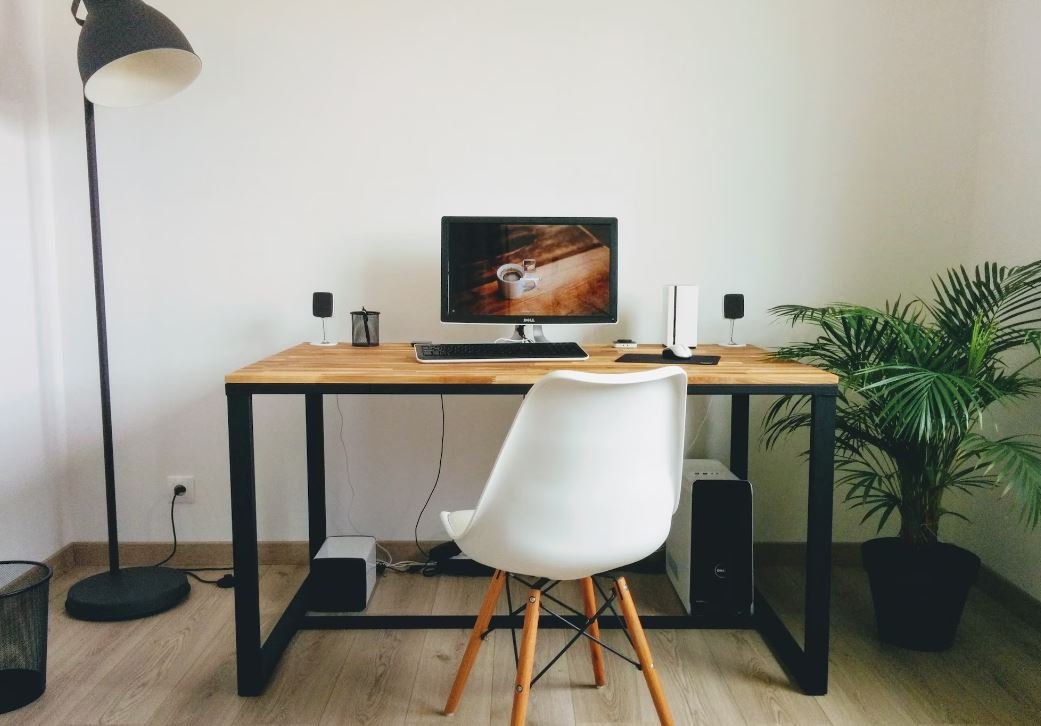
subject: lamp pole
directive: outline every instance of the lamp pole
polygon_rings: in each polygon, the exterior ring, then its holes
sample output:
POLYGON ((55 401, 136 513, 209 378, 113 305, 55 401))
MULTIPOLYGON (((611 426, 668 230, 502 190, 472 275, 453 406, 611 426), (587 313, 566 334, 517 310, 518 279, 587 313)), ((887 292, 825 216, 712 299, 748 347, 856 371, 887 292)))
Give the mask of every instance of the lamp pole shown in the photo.
POLYGON ((118 529, 117 520, 111 402, 103 260, 97 166, 94 104, 84 96, 84 108, 92 246, 93 272, 100 385, 101 415, 103 447, 109 565, 110 573, 119 570, 118 529))
POLYGON ((81 28, 77 53, 81 78, 84 85, 84 108, 98 354, 109 565, 109 570, 81 580, 69 589, 65 605, 70 617, 95 621, 129 620, 155 614, 175 606, 187 597, 191 589, 184 572, 173 568, 158 566, 120 568, 111 399, 95 125, 95 104, 120 107, 135 106, 162 100, 180 91, 196 79, 202 64, 183 34, 166 16, 139 0, 82 0, 88 10, 85 20, 78 17, 81 0, 73 0, 72 15, 81 28))

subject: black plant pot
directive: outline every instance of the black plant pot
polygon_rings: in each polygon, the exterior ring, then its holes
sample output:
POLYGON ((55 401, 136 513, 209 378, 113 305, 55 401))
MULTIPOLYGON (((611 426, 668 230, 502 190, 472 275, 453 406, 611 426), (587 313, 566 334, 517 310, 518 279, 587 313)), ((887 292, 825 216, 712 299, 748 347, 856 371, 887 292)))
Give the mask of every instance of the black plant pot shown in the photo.
POLYGON ((969 551, 948 543, 939 543, 926 547, 911 547, 898 538, 878 538, 862 544, 862 559, 869 578, 879 636, 881 640, 906 648, 921 651, 942 651, 951 647, 969 591, 977 576, 981 559, 969 551))

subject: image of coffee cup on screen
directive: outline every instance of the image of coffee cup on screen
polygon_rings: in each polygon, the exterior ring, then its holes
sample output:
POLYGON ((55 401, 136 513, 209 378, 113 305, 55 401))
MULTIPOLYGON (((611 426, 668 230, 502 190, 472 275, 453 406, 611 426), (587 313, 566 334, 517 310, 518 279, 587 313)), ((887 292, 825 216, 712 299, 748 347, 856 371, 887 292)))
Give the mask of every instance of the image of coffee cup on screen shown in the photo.
POLYGON ((539 278, 529 274, 523 265, 508 263, 500 266, 497 271, 497 277, 500 294, 507 299, 516 299, 537 288, 539 278))
POLYGON ((606 316, 611 305, 611 277, 614 236, 614 221, 579 223, 513 223, 493 219, 465 219, 449 223, 443 240, 449 316, 487 317, 587 317, 606 316))

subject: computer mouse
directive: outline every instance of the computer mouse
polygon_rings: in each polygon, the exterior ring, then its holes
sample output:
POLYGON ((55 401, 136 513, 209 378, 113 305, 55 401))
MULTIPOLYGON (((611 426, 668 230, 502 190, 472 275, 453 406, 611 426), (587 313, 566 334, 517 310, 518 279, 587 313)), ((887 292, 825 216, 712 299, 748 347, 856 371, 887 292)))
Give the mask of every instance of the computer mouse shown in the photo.
POLYGON ((686 346, 679 344, 675 344, 664 349, 661 356, 666 359, 690 359, 693 355, 691 350, 686 346))

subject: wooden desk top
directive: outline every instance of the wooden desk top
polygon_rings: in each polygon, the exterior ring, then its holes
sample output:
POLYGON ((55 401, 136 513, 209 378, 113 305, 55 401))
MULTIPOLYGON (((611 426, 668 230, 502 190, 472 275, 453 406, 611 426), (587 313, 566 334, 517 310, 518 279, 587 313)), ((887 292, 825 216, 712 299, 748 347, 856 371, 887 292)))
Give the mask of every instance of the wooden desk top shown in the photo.
MULTIPOLYGON (((303 343, 230 373, 224 378, 227 384, 298 385, 303 384, 397 386, 497 386, 529 386, 548 371, 563 369, 610 373, 644 370, 659 367, 657 363, 640 364, 616 363, 616 358, 625 353, 660 353, 661 345, 642 345, 637 349, 616 349, 609 345, 581 344, 590 357, 585 361, 450 363, 418 363, 409 344, 388 344, 367 348, 342 343, 329 348, 303 343)), ((835 386, 838 380, 835 375, 808 365, 771 359, 763 349, 754 347, 730 348, 714 345, 699 345, 696 354, 721 356, 719 364, 714 366, 685 365, 690 386, 835 386)))

